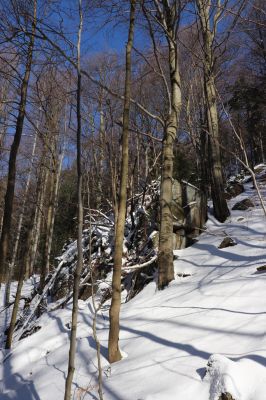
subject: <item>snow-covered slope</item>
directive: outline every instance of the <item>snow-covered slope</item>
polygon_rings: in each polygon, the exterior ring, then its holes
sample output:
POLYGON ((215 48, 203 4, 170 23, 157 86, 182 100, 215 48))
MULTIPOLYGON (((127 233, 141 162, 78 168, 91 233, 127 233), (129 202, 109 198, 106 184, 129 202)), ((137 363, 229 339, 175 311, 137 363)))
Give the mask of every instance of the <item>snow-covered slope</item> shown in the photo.
MULTIPOLYGON (((243 198, 250 197, 256 206, 246 211, 232 211, 231 217, 224 224, 220 224, 211 217, 207 224, 207 230, 192 247, 175 252, 178 257, 175 263, 176 279, 166 290, 158 292, 155 283, 150 284, 136 297, 122 306, 120 344, 125 356, 121 362, 109 366, 107 360, 108 320, 108 304, 104 306, 98 318, 98 332, 102 347, 102 359, 104 382, 104 400, 218 400, 220 392, 230 392, 236 400, 266 400, 266 340, 265 336, 266 316, 265 294, 266 290, 266 272, 258 273, 256 268, 266 264, 266 222, 251 183, 247 183, 245 192, 229 202, 231 206, 243 198), (221 249, 217 248, 227 233, 238 245, 221 249), (184 273, 192 276, 182 277, 184 273)), ((66 309, 44 314, 37 323, 42 328, 34 334, 18 342, 10 354, 3 354, 4 360, 1 367, 2 381, 0 389, 0 399, 33 400, 63 400, 68 357, 69 324, 71 317, 71 303, 66 309)), ((92 317, 90 301, 80 303, 76 365, 73 393, 73 399, 97 399, 97 367, 95 347, 91 329, 92 317)))

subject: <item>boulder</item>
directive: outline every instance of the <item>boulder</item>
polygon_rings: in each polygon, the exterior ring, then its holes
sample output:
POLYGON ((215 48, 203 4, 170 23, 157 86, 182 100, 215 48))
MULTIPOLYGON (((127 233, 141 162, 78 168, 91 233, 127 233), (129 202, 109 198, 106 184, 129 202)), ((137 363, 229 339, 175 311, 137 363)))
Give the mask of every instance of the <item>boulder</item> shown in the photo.
MULTIPOLYGON (((180 236, 186 236, 194 237, 198 235, 203 227, 207 218, 207 203, 206 198, 203 192, 196 187, 184 181, 180 182, 174 179, 173 186, 173 191, 172 210, 174 221, 174 232, 180 236)), ((183 246, 184 244, 182 240, 180 240, 180 244, 183 246)))
POLYGON ((225 196, 228 200, 233 198, 244 192, 244 187, 241 183, 237 182, 230 182, 227 187, 226 190, 225 196))
MULTIPOLYGON (((207 202, 203 192, 196 187, 184 181, 181 182, 174 179, 172 188, 173 192, 173 198, 171 207, 173 216, 173 246, 174 250, 182 249, 192 244, 194 239, 201 231, 205 223, 207 214, 207 202)), ((143 219, 139 218, 136 227, 137 234, 135 236, 138 244, 134 244, 136 247, 141 242, 141 249, 145 242, 148 234, 149 236, 149 240, 148 247, 158 250, 159 240, 159 227, 160 211, 159 197, 154 195, 146 209, 146 213, 143 217, 143 219)))
POLYGON ((263 272, 266 271, 266 265, 262 265, 264 266, 257 267, 257 271, 259 272, 263 272))
POLYGON ((84 300, 84 301, 91 297, 94 292, 94 294, 96 293, 98 289, 98 285, 95 284, 92 291, 92 286, 89 282, 88 284, 81 287, 79 293, 79 299, 84 300))
POLYGON ((228 236, 226 236, 222 241, 218 247, 220 249, 222 249, 228 247, 235 246, 237 244, 233 239, 228 236))
POLYGON ((230 393, 226 392, 227 393, 222 393, 219 398, 219 400, 234 400, 234 399, 230 393))
POLYGON ((246 210, 252 207, 254 207, 254 205, 252 201, 248 198, 244 199, 242 201, 238 202, 233 206, 232 210, 239 210, 241 211, 246 210))
POLYGON ((173 234, 173 248, 174 250, 183 249, 186 247, 186 240, 185 231, 186 230, 182 229, 173 234))

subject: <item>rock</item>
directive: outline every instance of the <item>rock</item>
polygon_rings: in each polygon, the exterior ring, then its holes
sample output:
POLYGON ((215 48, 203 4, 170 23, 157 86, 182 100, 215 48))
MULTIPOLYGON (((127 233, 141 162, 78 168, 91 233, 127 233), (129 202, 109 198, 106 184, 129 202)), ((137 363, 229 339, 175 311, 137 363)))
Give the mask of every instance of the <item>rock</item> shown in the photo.
POLYGON ((79 299, 84 300, 84 301, 91 297, 92 293, 96 293, 98 289, 98 286, 96 285, 94 285, 94 289, 92 292, 92 286, 90 284, 83 286, 80 290, 79 295, 79 299))
POLYGON ((234 399, 230 393, 226 392, 227 393, 222 393, 219 398, 219 400, 234 400, 234 399))
POLYGON ((185 214, 183 206, 183 200, 182 185, 180 181, 174 180, 173 183, 172 190, 173 194, 172 207, 172 213, 174 218, 174 222, 180 226, 184 225, 185 219, 185 214))
POLYGON ((256 173, 257 174, 262 172, 266 169, 266 165, 263 163, 261 164, 259 164, 254 167, 254 169, 256 173))
POLYGON ((241 183, 237 182, 230 182, 227 187, 226 190, 226 197, 228 200, 233 198, 244 192, 244 187, 241 183))
POLYGON ((177 233, 173 233, 173 250, 184 249, 186 246, 186 238, 184 229, 181 229, 183 230, 179 230, 177 233))
POLYGON ((264 266, 257 267, 257 271, 260 272, 266 271, 266 265, 262 265, 264 266))
POLYGON ((157 231, 153 231, 150 235, 149 240, 150 238, 150 241, 151 247, 157 250, 158 250, 159 244, 159 232, 157 231))
POLYGON ((224 238, 221 243, 218 247, 220 249, 227 248, 225 247, 235 246, 237 244, 233 239, 228 236, 224 238))
POLYGON ((182 237, 195 237, 200 233, 207 219, 207 201, 204 193, 194 186, 184 181, 180 182, 174 179, 173 184, 173 192, 172 211, 174 219, 174 233, 181 236, 177 241, 176 245, 176 249, 187 247, 189 241, 183 242, 182 237))
POLYGON ((184 278, 189 277, 192 275, 188 273, 177 273, 176 276, 184 278))
POLYGON ((240 211, 246 210, 251 207, 254 207, 254 205, 252 201, 248 198, 244 199, 242 201, 238 202, 233 206, 232 210, 242 210, 240 211))
POLYGON ((147 284, 154 280, 155 272, 157 268, 157 260, 145 267, 128 274, 125 278, 123 282, 124 287, 127 291, 128 293, 126 299, 126 301, 128 301, 135 297, 147 284))

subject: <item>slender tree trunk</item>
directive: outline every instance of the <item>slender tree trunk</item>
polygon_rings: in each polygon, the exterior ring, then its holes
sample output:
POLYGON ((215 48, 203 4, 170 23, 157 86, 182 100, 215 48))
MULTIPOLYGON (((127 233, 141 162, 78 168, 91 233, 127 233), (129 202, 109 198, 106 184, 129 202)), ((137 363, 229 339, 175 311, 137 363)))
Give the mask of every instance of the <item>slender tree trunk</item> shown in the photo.
POLYGON ((39 181, 37 187, 37 199, 34 216, 34 222, 30 234, 30 253, 26 267, 26 274, 32 275, 34 267, 37 251, 40 235, 41 227, 41 223, 43 215, 44 205, 44 201, 47 184, 48 172, 46 168, 41 170, 39 181))
POLYGON ((126 63, 125 80, 124 103, 123 120, 122 143, 122 152, 120 184, 118 214, 115 239, 114 262, 112 284, 112 296, 111 305, 109 313, 110 321, 108 348, 108 358, 110 363, 118 361, 122 358, 119 346, 119 319, 121 303, 121 278, 122 258, 124 234, 124 230, 126 214, 127 185, 128 175, 128 137, 129 129, 130 107, 131 75, 131 53, 133 44, 136 4, 136 0, 130 0, 130 19, 127 46, 126 47, 126 63))
POLYGON ((54 228, 54 224, 55 218, 58 202, 58 196, 60 181, 61 174, 64 155, 64 147, 63 149, 59 160, 58 167, 56 173, 55 181, 54 194, 52 212, 51 225, 49 233, 49 238, 47 252, 47 266, 49 272, 50 258, 51 254, 52 242, 54 228))
POLYGON ((259 133, 259 140, 260 150, 261 158, 261 162, 265 164, 266 163, 266 159, 264 149, 262 135, 261 130, 259 133))
POLYGON ((21 298, 21 294, 23 286, 24 278, 25 274, 26 258, 28 253, 28 249, 30 244, 29 239, 29 234, 30 230, 29 228, 27 232, 26 247, 25 245, 26 250, 24 253, 24 258, 23 256, 22 264, 20 270, 19 279, 16 294, 15 300, 12 311, 11 320, 7 335, 6 345, 6 349, 10 349, 12 345, 13 334, 15 329, 16 322, 19 309, 19 303, 21 298))
POLYGON ((46 229, 45 238, 44 251, 42 263, 42 267, 40 283, 41 290, 45 285, 45 279, 50 269, 50 259, 51 253, 54 224, 55 217, 57 204, 59 185, 62 167, 62 163, 64 155, 64 150, 60 157, 58 165, 53 167, 53 171, 51 175, 50 189, 51 191, 49 197, 49 201, 47 213, 46 224, 46 229))
POLYGON ((201 217, 201 225, 202 227, 207 219, 207 203, 209 188, 209 175, 208 170, 209 172, 208 163, 208 149, 209 137, 206 132, 206 116, 204 119, 202 114, 200 120, 201 127, 200 136, 199 154, 200 162, 200 179, 201 201, 200 211, 201 217))
POLYGON ((9 304, 10 292, 10 286, 12 279, 13 272, 16 260, 19 242, 20 240, 21 231, 24 217, 27 199, 28 192, 29 190, 32 172, 34 158, 35 154, 37 139, 37 133, 36 133, 32 150, 32 152, 30 164, 30 168, 27 179, 25 189, 23 202, 21 211, 18 224, 16 237, 12 257, 7 276, 8 276, 6 287, 5 300, 5 304, 7 305, 9 304))
POLYGON ((28 85, 30 77, 32 63, 35 33, 36 27, 36 22, 37 0, 35 0, 33 4, 33 13, 32 32, 29 41, 25 71, 21 87, 18 117, 16 123, 16 128, 14 137, 10 152, 8 170, 8 176, 4 207, 3 222, 0 243, 0 285, 6 278, 6 265, 8 253, 8 247, 10 240, 10 234, 13 211, 13 205, 16 175, 16 161, 21 139, 23 129, 27 96, 28 85))
POLYGON ((45 278, 48 273, 49 269, 49 251, 50 237, 52 229, 52 218, 54 202, 54 194, 55 188, 56 172, 54 168, 51 174, 50 175, 50 180, 48 181, 50 190, 48 199, 48 203, 46 216, 45 223, 44 245, 43 250, 41 266, 40 287, 41 291, 44 288, 45 284, 45 278))
POLYGON ((5 140, 7 129, 7 121, 8 113, 4 103, 7 99, 7 98, 9 91, 10 86, 10 82, 7 80, 3 86, 2 89, 2 98, 0 104, 0 118, 1 122, 0 131, 0 158, 2 161, 3 157, 3 147, 5 140))
POLYGON ((83 211, 82 188, 82 171, 81 148, 81 137, 82 133, 81 118, 81 77, 80 54, 81 36, 83 23, 82 6, 82 0, 79 0, 79 15, 80 19, 79 24, 77 51, 77 180, 78 202, 78 233, 77 242, 78 258, 74 276, 73 297, 72 319, 70 339, 69 357, 68 364, 68 370, 65 388, 64 400, 70 400, 71 396, 71 389, 75 368, 76 339, 77 331, 78 307, 79 284, 83 265, 82 233, 83 231, 83 211))
POLYGON ((97 188, 97 196, 96 194, 97 200, 97 204, 96 208, 100 208, 102 206, 103 198, 103 180, 104 160, 104 147, 105 127, 104 114, 102 108, 102 102, 100 102, 100 136, 100 147, 99 152, 98 167, 97 188))

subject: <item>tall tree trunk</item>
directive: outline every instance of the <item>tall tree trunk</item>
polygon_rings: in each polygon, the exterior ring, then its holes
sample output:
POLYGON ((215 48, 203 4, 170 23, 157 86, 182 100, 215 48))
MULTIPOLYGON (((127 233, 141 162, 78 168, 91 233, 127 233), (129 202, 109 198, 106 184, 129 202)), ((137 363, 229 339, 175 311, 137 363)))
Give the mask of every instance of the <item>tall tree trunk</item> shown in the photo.
MULTIPOLYGON (((219 142, 219 129, 218 122, 217 99, 214 75, 214 52, 213 47, 215 31, 213 30, 216 28, 211 28, 211 12, 210 3, 203 0, 197 0, 198 13, 200 21, 203 44, 204 89, 206 101, 208 133, 210 137, 211 189, 213 204, 215 218, 223 223, 230 214, 225 197, 224 188, 224 183, 220 149, 219 142)), ((214 21, 213 24, 215 24, 220 10, 216 10, 216 14, 213 17, 214 21)))
POLYGON ((0 158, 2 161, 3 157, 3 148, 5 140, 7 129, 7 120, 8 114, 7 109, 5 105, 5 102, 7 99, 10 87, 10 81, 9 83, 8 79, 2 87, 2 96, 0 104, 0 118, 1 122, 0 131, 0 158))
POLYGON ((24 193, 24 197, 22 207, 19 218, 19 220, 17 228, 17 232, 14 246, 13 250, 12 259, 9 268, 7 276, 8 276, 6 287, 5 300, 5 304, 7 305, 9 304, 10 292, 10 286, 12 279, 13 272, 16 260, 19 242, 20 240, 21 231, 24 217, 27 199, 28 192, 29 190, 32 172, 35 153, 37 140, 37 131, 36 133, 33 145, 29 171, 27 179, 24 193))
POLYGON ((105 125, 104 114, 102 108, 102 101, 100 101, 100 122, 99 137, 100 141, 99 146, 98 163, 95 165, 99 164, 98 165, 97 171, 98 169, 97 183, 96 204, 96 209, 100 208, 102 206, 103 198, 103 181, 104 159, 104 154, 105 132, 105 125))
MULTIPOLYGON (((181 107, 181 100, 180 79, 177 55, 177 47, 175 41, 168 38, 169 54, 170 77, 171 89, 171 107, 169 116, 165 128, 163 142, 162 169, 160 195, 160 228, 159 233, 158 270, 158 288, 162 289, 170 283, 174 278, 173 251, 173 227, 172 204, 173 161, 173 147, 177 132, 181 107)), ((174 40, 174 33, 170 30, 169 34, 174 40)))
POLYGON ((48 202, 46 216, 44 224, 44 243, 43 247, 41 265, 40 287, 41 291, 45 285, 45 278, 48 273, 49 269, 49 249, 50 237, 52 229, 52 218, 54 202, 55 181, 56 177, 56 172, 54 167, 50 175, 50 179, 48 183, 50 190, 48 198, 48 202))
POLYGON ((83 210, 82 187, 82 171, 81 148, 81 137, 82 133, 81 118, 81 73, 80 56, 81 38, 83 22, 82 5, 82 0, 79 0, 79 25, 77 49, 77 137, 76 145, 77 149, 77 180, 78 202, 78 231, 77 244, 78 258, 74 276, 73 297, 72 320, 71 327, 68 369, 67 377, 65 387, 65 391, 64 400, 70 400, 71 396, 71 389, 75 368, 76 339, 77 331, 78 307, 79 284, 83 265, 83 252, 82 243, 83 221, 83 210))
POLYGON ((200 215, 201 225, 202 227, 207 219, 207 203, 209 191, 209 184, 210 180, 209 176, 208 159, 208 151, 209 143, 210 139, 206 132, 207 115, 203 116, 203 112, 201 112, 200 119, 200 140, 199 147, 198 152, 199 150, 200 166, 200 184, 201 196, 200 215))
POLYGON ((2 229, 0 243, 0 285, 6 278, 6 265, 8 253, 8 245, 10 241, 11 221, 12 223, 14 193, 16 177, 16 161, 21 139, 23 129, 25 114, 28 86, 32 63, 34 43, 36 26, 36 22, 37 0, 35 0, 33 4, 33 13, 32 32, 29 41, 25 71, 21 87, 19 107, 18 115, 16 123, 16 128, 14 137, 10 152, 8 170, 7 188, 6 189, 2 229))
POLYGON ((110 363, 118 361, 122 358, 119 346, 119 319, 121 303, 121 279, 122 259, 125 221, 126 215, 127 184, 128 176, 128 137, 129 129, 130 107, 131 75, 131 53, 133 44, 136 4, 136 0, 130 0, 130 19, 127 46, 126 47, 126 64, 125 79, 124 102, 123 120, 122 141, 122 155, 120 177, 119 204, 115 238, 114 259, 112 286, 112 299, 109 313, 110 323, 108 345, 108 358, 110 363))
POLYGON ((55 217, 57 204, 59 185, 61 173, 64 154, 64 150, 63 150, 59 161, 58 165, 53 166, 53 170, 51 175, 50 188, 49 201, 46 220, 45 238, 44 249, 41 272, 40 284, 40 288, 43 289, 45 282, 45 278, 48 273, 50 269, 50 259, 51 253, 54 224, 55 217))

